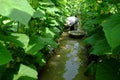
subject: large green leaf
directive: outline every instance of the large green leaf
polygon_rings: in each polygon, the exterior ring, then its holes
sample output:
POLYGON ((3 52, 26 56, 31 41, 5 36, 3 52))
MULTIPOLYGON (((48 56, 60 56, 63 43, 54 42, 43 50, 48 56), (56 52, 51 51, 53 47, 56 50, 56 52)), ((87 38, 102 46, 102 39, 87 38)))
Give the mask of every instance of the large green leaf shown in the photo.
POLYGON ((96 79, 94 80, 120 80, 120 71, 119 70, 120 66, 120 62, 118 60, 112 59, 107 59, 109 60, 106 59, 101 62, 99 64, 98 62, 96 74, 96 79))
POLYGON ((0 34, 0 39, 7 42, 12 42, 18 46, 19 46, 25 49, 26 48, 27 48, 29 40, 29 37, 27 35, 18 33, 12 33, 9 35, 4 35, 0 34))
POLYGON ((105 38, 103 37, 104 35, 99 33, 95 33, 89 37, 88 37, 83 41, 88 44, 95 45, 97 42, 98 41, 105 38))
POLYGON ((20 67, 20 69, 17 75, 15 75, 13 80, 37 80, 37 71, 34 69, 28 66, 21 64, 20 67))
POLYGON ((84 42, 88 44, 92 45, 92 50, 91 48, 92 52, 91 50, 90 54, 101 55, 107 54, 111 52, 111 49, 106 39, 105 38, 104 33, 103 35, 103 31, 99 31, 101 32, 97 32, 91 36, 85 39, 84 42))
POLYGON ((95 44, 97 40, 93 38, 97 38, 95 36, 97 35, 93 34, 92 36, 86 38, 84 41, 86 44, 94 45, 95 44), (95 41, 95 42, 94 43, 94 41, 95 41))
POLYGON ((26 53, 33 55, 37 54, 39 50, 43 49, 45 45, 43 42, 44 41, 41 41, 39 37, 35 36, 34 36, 30 38, 29 46, 27 47, 25 51, 26 51, 26 53))
POLYGON ((35 43, 34 43, 28 46, 27 50, 26 48, 26 53, 29 54, 34 55, 40 50, 44 48, 44 44, 43 44, 39 42, 40 43, 37 42, 35 43))
POLYGON ((84 24, 85 28, 89 29, 89 27, 90 29, 92 25, 93 26, 95 24, 100 24, 101 23, 101 19, 97 18, 95 19, 93 19, 88 21, 84 24))
POLYGON ((57 45, 55 41, 54 42, 52 38, 49 38, 43 37, 34 36, 30 38, 30 42, 28 47, 27 47, 25 51, 26 51, 26 53, 33 55, 37 54, 38 52, 39 51, 45 47, 46 45, 50 45, 55 48, 57 47, 57 45))
POLYGON ((120 13, 116 14, 110 17, 103 23, 102 24, 105 35, 109 44, 112 49, 113 49, 120 45, 120 21, 119 23, 120 19, 120 13))
POLYGON ((0 13, 1 15, 6 16, 13 19, 14 20, 18 21, 26 25, 28 24, 28 22, 30 19, 34 12, 33 8, 31 7, 27 1, 28 0, 0 0, 0 13))
POLYGON ((9 52, 5 47, 5 46, 2 45, 4 44, 0 43, 0 65, 2 65, 8 63, 12 60, 11 54, 9 52))
POLYGON ((100 55, 109 54, 111 51, 111 49, 106 40, 107 39, 101 39, 103 40, 98 40, 94 46, 93 45, 93 49, 91 53, 90 54, 100 55))

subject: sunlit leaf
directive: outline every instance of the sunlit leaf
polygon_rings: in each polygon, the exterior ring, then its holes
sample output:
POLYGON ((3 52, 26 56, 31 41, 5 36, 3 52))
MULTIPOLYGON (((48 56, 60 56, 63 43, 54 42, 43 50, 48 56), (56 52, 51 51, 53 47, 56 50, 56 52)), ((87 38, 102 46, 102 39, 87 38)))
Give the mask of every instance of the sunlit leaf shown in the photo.
POLYGON ((16 33, 12 33, 11 36, 12 36, 17 40, 13 40, 13 43, 14 41, 17 45, 18 43, 18 47, 19 46, 22 47, 21 45, 19 45, 20 42, 24 45, 23 46, 23 48, 27 48, 29 40, 29 37, 25 34, 16 33), (18 42, 18 41, 19 41, 19 42, 18 42))
POLYGON ((55 33, 50 30, 50 29, 46 27, 46 33, 48 33, 52 35, 53 38, 55 34, 55 33))
POLYGON ((51 20, 50 26, 58 26, 59 25, 56 20, 51 20))
POLYGON ((26 53, 33 55, 37 54, 38 52, 39 51, 45 47, 47 45, 51 45, 51 46, 56 48, 57 46, 56 42, 51 38, 42 37, 34 36, 30 38, 30 42, 28 47, 27 47, 25 51, 26 51, 26 53))
POLYGON ((20 22, 26 25, 28 24, 28 22, 33 14, 34 12, 33 8, 31 7, 27 1, 28 0, 0 0, 0 14, 7 17, 12 18, 12 19, 20 22))
POLYGON ((42 5, 46 6, 50 5, 54 5, 51 0, 43 0, 39 3, 42 5))
POLYGON ((46 10, 47 8, 48 13, 54 14, 55 12, 59 11, 59 9, 55 7, 50 7, 52 8, 47 7, 46 10))
POLYGON ((28 66, 22 64, 20 65, 20 69, 18 73, 19 74, 14 75, 14 79, 12 80, 37 80, 37 71, 34 69, 28 66))
POLYGON ((12 33, 9 35, 1 35, 0 33, 1 40, 8 42, 12 42, 18 46, 19 46, 25 49, 26 48, 27 48, 29 40, 29 37, 27 35, 18 33, 12 33))
POLYGON ((41 41, 39 37, 35 36, 34 36, 30 38, 29 46, 27 47, 25 51, 26 51, 26 53, 33 55, 37 54, 39 50, 43 49, 45 45, 43 42, 44 41, 41 41))

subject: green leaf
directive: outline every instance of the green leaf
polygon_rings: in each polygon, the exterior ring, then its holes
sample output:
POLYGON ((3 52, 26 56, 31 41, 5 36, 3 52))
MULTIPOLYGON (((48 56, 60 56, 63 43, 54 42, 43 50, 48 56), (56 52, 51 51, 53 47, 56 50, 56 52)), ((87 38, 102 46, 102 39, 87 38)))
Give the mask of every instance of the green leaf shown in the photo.
POLYGON ((40 66, 44 66, 46 62, 44 58, 44 55, 40 52, 35 55, 36 59, 36 61, 40 66))
POLYGON ((97 68, 96 75, 96 79, 94 80, 120 80, 120 71, 119 70, 120 66, 120 62, 118 60, 112 59, 106 59, 104 60, 100 63, 98 63, 97 68))
POLYGON ((104 40, 98 40, 97 42, 93 47, 93 49, 91 53, 90 54, 100 55, 109 54, 111 51, 111 49, 106 40, 107 39, 102 39, 104 40))
POLYGON ((27 1, 28 0, 0 0, 0 13, 3 17, 4 16, 14 19, 13 20, 19 21, 19 22, 24 24, 27 25, 29 20, 30 20, 31 16, 34 14, 34 10, 33 9, 29 4, 27 1))
POLYGON ((27 48, 29 40, 29 37, 27 35, 18 33, 12 33, 9 35, 4 35, 0 34, 0 36, 1 40, 5 41, 12 42, 18 46, 19 46, 25 49, 26 48, 27 48))
POLYGON ((99 31, 101 32, 97 32, 91 36, 85 39, 84 42, 93 46, 92 47, 90 54, 100 55, 109 54, 111 52, 111 48, 108 43, 106 39, 105 38, 104 33, 103 35, 103 31, 99 31))
POLYGON ((13 42, 17 44, 19 46, 25 48, 23 49, 27 48, 29 40, 29 37, 25 34, 16 33, 12 33, 11 36, 12 36, 17 40, 13 40, 13 42), (18 43, 22 43, 23 45, 23 46, 20 44, 18 43))
POLYGON ((48 33, 52 35, 53 38, 55 35, 55 33, 50 30, 50 29, 46 27, 46 33, 48 33))
POLYGON ((102 32, 98 32, 96 33, 95 33, 89 37, 84 40, 84 42, 88 44, 94 45, 98 42, 97 41, 104 39, 104 34, 103 36, 102 32))
POLYGON ((26 76, 22 76, 17 80, 37 80, 37 79, 30 77, 26 76))
POLYGON ((38 52, 39 51, 45 47, 46 45, 50 45, 55 48, 57 47, 57 43, 51 38, 41 37, 36 36, 32 36, 30 39, 30 41, 29 45, 26 49, 26 51, 25 49, 26 53, 33 55, 37 54, 38 52))
POLYGON ((58 45, 57 44, 52 38, 40 37, 40 40, 46 44, 46 45, 50 45, 54 48, 57 48, 58 45))
POLYGON ((34 13, 33 17, 35 18, 40 17, 41 18, 45 17, 45 13, 41 12, 43 11, 38 10, 34 13))
POLYGON ((55 36, 54 34, 54 40, 58 39, 60 35, 61 34, 59 33, 63 31, 60 31, 61 30, 56 27, 51 27, 50 29, 53 33, 54 31, 55 36))
POLYGON ((30 38, 29 46, 27 47, 25 51, 26 51, 26 53, 33 55, 37 54, 39 50, 43 49, 45 45, 46 44, 42 41, 41 40, 39 37, 35 36, 34 36, 30 38))
POLYGON ((61 32, 59 28, 55 27, 51 27, 50 30, 57 34, 61 32))
POLYGON ((8 63, 12 60, 11 54, 9 52, 6 48, 5 45, 4 47, 2 43, 0 43, 0 65, 2 65, 8 63))
POLYGON ((48 7, 46 8, 48 12, 48 13, 55 14, 55 12, 59 11, 59 9, 55 7, 48 7))
POLYGON ((95 18, 97 19, 93 19, 88 21, 84 24, 85 28, 90 29, 92 25, 93 26, 95 24, 100 24, 101 23, 101 19, 99 18, 95 18))
POLYGON ((21 64, 20 67, 20 69, 17 75, 14 75, 14 79, 12 80, 37 80, 37 71, 34 69, 28 66, 21 64))
POLYGON ((58 26, 59 25, 57 21, 53 19, 52 21, 51 19, 50 26, 58 26))
POLYGON ((54 3, 51 2, 51 0, 42 0, 41 2, 40 0, 40 5, 45 6, 51 6, 49 5, 54 6, 54 3))
POLYGON ((120 45, 120 35, 119 37, 120 33, 120 21, 119 23, 120 19, 120 13, 119 13, 117 14, 116 14, 110 17, 104 22, 102 24, 105 35, 108 42, 111 48, 113 49, 120 45))
POLYGON ((39 42, 40 43, 36 43, 29 45, 27 49, 26 48, 26 53, 33 55, 34 55, 40 50, 44 48, 44 44, 43 44, 39 42))

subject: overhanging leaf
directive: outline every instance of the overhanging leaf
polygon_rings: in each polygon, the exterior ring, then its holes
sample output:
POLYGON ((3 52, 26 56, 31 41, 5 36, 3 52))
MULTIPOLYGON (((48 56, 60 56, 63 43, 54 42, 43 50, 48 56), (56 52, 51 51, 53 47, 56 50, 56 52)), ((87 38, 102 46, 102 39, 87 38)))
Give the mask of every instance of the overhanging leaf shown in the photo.
POLYGON ((37 80, 37 71, 34 69, 28 66, 21 64, 20 67, 20 69, 17 75, 15 75, 13 80, 37 80))
POLYGON ((29 37, 27 35, 18 33, 12 33, 9 35, 3 35, 1 34, 0 36, 1 40, 5 41, 12 42, 18 46, 19 46, 25 49, 26 48, 27 48, 29 40, 29 37))
POLYGON ((95 24, 100 24, 101 23, 101 19, 99 18, 95 18, 97 19, 93 19, 88 21, 84 24, 87 28, 87 26, 91 26, 95 24))
POLYGON ((107 19, 106 21, 102 23, 103 29, 104 32, 107 40, 111 48, 113 49, 120 45, 120 21, 119 23, 120 19, 120 13, 119 13, 117 14, 116 14, 107 19))
POLYGON ((4 16, 6 16, 13 19, 14 20, 18 21, 26 25, 28 24, 28 22, 33 14, 34 14, 34 10, 33 9, 29 4, 27 1, 28 0, 0 0, 0 14, 4 16))
POLYGON ((99 32, 95 33, 89 37, 84 40, 85 43, 89 44, 94 45, 100 40, 104 39, 104 34, 101 33, 103 32, 99 32))
MULTIPOLYGON (((14 33, 10 34, 15 38, 16 38, 16 41, 13 40, 14 43, 15 41, 17 45, 17 41, 21 42, 23 45, 24 50, 26 48, 27 48, 29 40, 29 37, 27 35, 18 33, 14 33)), ((22 47, 22 46, 18 44, 18 45, 22 47)))
POLYGON ((94 46, 93 44, 93 49, 91 53, 89 54, 102 55, 103 55, 111 52, 111 48, 110 47, 105 39, 101 40, 98 40, 96 44, 94 46))
POLYGON ((32 36, 30 39, 29 45, 26 49, 26 51, 25 49, 26 53, 33 55, 37 54, 39 50, 42 50, 40 49, 44 48, 44 47, 46 44, 42 41, 41 40, 38 36, 32 36))
POLYGON ((2 43, 0 43, 0 65, 2 65, 8 63, 12 60, 11 54, 9 52, 5 47, 5 46, 2 45, 2 43))
POLYGON ((26 53, 33 55, 37 54, 38 52, 39 51, 45 47, 46 45, 50 45, 55 48, 57 47, 57 43, 51 38, 41 37, 37 36, 33 36, 30 38, 30 42, 29 45, 26 49, 26 51, 25 49, 26 53))

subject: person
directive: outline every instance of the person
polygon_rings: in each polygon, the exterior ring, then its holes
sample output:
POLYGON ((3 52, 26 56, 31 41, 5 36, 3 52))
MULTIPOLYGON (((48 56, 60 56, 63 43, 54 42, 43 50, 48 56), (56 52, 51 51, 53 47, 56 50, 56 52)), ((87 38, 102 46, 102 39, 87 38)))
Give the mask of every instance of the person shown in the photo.
POLYGON ((71 17, 67 17, 65 26, 71 29, 70 30, 70 31, 74 30, 78 30, 77 29, 79 25, 79 19, 78 18, 74 16, 69 16, 71 17))

